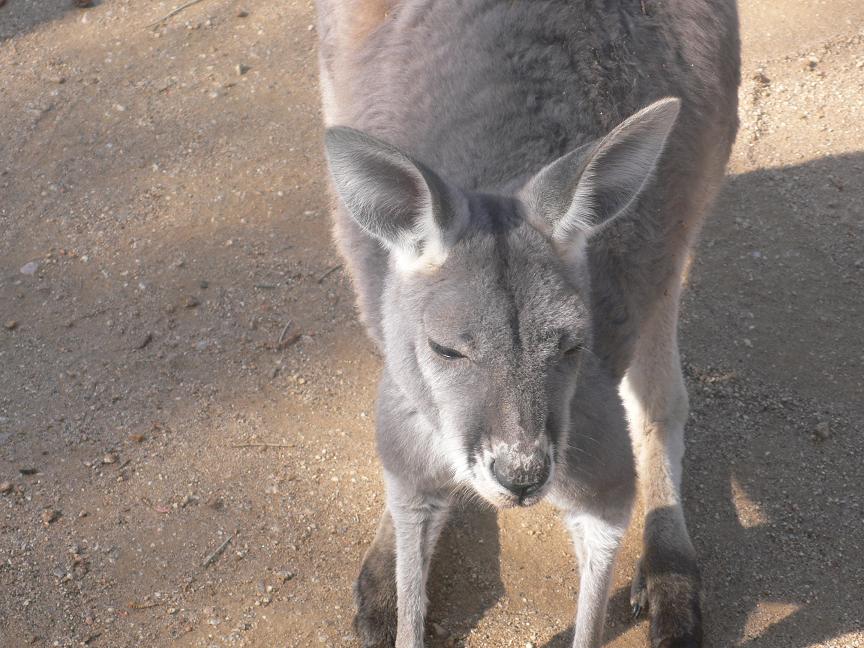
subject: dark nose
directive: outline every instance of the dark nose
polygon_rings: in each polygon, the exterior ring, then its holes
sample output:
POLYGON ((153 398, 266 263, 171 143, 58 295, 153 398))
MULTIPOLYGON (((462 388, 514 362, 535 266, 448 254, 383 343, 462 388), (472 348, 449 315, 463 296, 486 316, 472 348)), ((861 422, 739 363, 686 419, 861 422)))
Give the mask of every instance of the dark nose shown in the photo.
POLYGON ((505 488, 522 499, 536 492, 545 484, 549 477, 551 464, 548 455, 539 453, 527 458, 499 456, 494 459, 491 467, 497 481, 505 488))

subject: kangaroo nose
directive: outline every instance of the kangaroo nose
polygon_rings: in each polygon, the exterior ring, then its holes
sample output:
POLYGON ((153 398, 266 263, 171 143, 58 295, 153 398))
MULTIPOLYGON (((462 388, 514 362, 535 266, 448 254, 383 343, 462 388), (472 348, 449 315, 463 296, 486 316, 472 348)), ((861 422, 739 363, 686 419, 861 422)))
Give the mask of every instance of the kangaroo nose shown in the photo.
POLYGON ((505 488, 522 499, 536 492, 545 484, 549 477, 551 464, 548 455, 544 454, 536 454, 529 458, 518 458, 496 457, 493 461, 491 468, 494 475, 498 482, 505 488))

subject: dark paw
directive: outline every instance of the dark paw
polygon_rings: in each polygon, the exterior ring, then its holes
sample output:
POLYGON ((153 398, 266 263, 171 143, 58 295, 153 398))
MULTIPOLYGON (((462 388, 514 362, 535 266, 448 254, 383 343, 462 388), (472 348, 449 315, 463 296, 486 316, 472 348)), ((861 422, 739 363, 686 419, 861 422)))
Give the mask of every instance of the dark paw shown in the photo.
POLYGON ((395 568, 391 554, 386 551, 373 551, 367 555, 354 588, 356 611, 354 622, 354 628, 363 648, 391 648, 395 645, 397 621, 397 604, 395 580, 395 568))
POLYGON ((391 648, 395 647, 396 631, 396 619, 395 612, 391 615, 389 610, 366 610, 357 612, 354 619, 354 629, 363 648, 391 648))
POLYGON ((355 587, 355 601, 357 609, 353 624, 354 628, 363 648, 391 648, 395 645, 397 621, 397 615, 395 595, 391 603, 387 595, 379 591, 364 591, 361 585, 362 575, 355 587))
POLYGON ((698 574, 667 573, 650 575, 646 575, 650 624, 651 648, 701 648, 703 636, 698 574))
POLYGON ((644 572, 641 559, 637 565, 631 584, 630 597, 631 612, 634 619, 638 619, 647 611, 648 605, 648 594, 644 572))

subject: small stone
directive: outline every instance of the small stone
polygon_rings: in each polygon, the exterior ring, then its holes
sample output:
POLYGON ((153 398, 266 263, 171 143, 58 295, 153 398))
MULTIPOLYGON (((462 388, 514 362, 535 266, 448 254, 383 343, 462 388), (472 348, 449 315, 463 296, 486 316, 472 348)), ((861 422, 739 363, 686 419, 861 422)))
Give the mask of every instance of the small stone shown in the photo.
POLYGON ((141 443, 146 439, 145 435, 138 433, 134 434, 130 434, 130 440, 136 443, 141 443))
POLYGON ((245 74, 251 69, 250 66, 243 64, 237 64, 235 68, 236 71, 239 76, 241 76, 245 74))
POLYGON ((18 326, 18 322, 15 320, 7 320, 4 324, 5 328, 10 331, 15 330, 18 326))
POLYGON ((103 464, 111 464, 116 463, 117 459, 116 455, 115 455, 111 453, 108 453, 103 456, 102 461, 103 464))
POLYGON ((91 8, 94 4, 94 0, 74 0, 73 5, 78 8, 91 8))
POLYGON ((20 269, 20 274, 31 275, 35 274, 39 267, 39 263, 35 261, 31 261, 23 265, 20 269))
POLYGON ((149 332, 144 335, 141 338, 136 344, 135 347, 138 351, 148 346, 153 339, 153 334, 149 332))
POLYGON ((246 10, 242 9, 237 12, 236 16, 240 18, 245 18, 249 16, 249 12, 246 10))
POLYGON ((38 473, 40 471, 36 468, 30 467, 27 467, 23 468, 19 468, 20 475, 21 474, 27 476, 34 475, 38 473))
POLYGON ((800 58, 799 62, 802 68, 806 71, 813 71, 820 62, 820 60, 817 56, 813 55, 808 55, 810 56, 800 58))
POLYGON ((201 280, 199 283, 199 287, 202 289, 207 289, 209 286, 209 282, 206 280, 201 280))
POLYGON ((276 573, 281 578, 283 583, 287 582, 293 579, 296 575, 292 572, 287 570, 282 570, 276 573))
POLYGON ((831 432, 829 422, 825 421, 820 421, 815 427, 815 432, 817 437, 822 440, 827 440, 831 436, 831 432))
POLYGON ((766 76, 762 70, 758 70, 752 77, 757 84, 761 86, 768 86, 772 80, 766 76))
POLYGON ((446 639, 450 634, 448 630, 441 625, 437 623, 432 623, 433 633, 434 631, 435 636, 441 639, 446 639))
POLYGON ((45 509, 42 513, 42 520, 44 525, 47 526, 53 523, 59 519, 62 513, 58 510, 50 509, 45 509))
POLYGON ((747 338, 743 338, 743 344, 748 348, 753 348, 753 344, 751 340, 747 338))
POLYGON ((190 296, 185 299, 184 304, 185 308, 194 308, 200 305, 200 301, 194 296, 190 296))
POLYGON ((7 481, 3 481, 0 485, 0 494, 6 494, 12 491, 13 486, 12 486, 11 482, 7 481))
POLYGON ((535 644, 532 642, 526 642, 525 647, 526 648, 535 648, 535 644))

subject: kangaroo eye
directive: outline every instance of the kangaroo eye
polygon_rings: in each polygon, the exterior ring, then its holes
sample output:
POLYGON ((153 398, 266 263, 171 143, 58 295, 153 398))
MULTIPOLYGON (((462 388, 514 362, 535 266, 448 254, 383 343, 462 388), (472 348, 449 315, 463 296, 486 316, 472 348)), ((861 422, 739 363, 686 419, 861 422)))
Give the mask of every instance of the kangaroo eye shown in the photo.
POLYGON ((448 360, 454 360, 467 357, 466 356, 453 349, 447 348, 440 345, 430 339, 429 344, 430 348, 438 355, 448 360))

